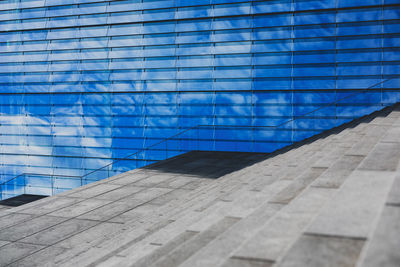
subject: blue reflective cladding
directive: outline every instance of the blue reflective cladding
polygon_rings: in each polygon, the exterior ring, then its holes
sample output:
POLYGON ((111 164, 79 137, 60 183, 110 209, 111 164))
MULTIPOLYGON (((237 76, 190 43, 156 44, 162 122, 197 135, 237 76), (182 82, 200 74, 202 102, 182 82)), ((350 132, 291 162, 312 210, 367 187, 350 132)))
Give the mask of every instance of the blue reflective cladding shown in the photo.
MULTIPOLYGON (((400 0, 284 0, 262 1, 228 0, 126 0, 122 1, 82 0, 4 0, 0 5, 0 183, 23 173, 55 175, 45 179, 57 188, 46 192, 52 194, 83 184, 63 176, 82 176, 115 160, 124 157, 197 125, 208 125, 180 135, 180 139, 161 144, 135 156, 133 166, 129 160, 119 161, 92 180, 97 180, 121 171, 143 166, 191 149, 269 152, 316 134, 399 101, 400 39, 400 0), (354 93, 372 86, 371 91, 352 97, 354 93), (264 126, 278 125, 294 119, 293 121, 272 129, 264 126), (298 117, 322 107, 304 119, 298 117), (326 106, 339 99, 338 105, 326 106)), ((40 177, 26 175, 13 181, 7 188, 20 188, 22 181, 34 184, 40 177)))

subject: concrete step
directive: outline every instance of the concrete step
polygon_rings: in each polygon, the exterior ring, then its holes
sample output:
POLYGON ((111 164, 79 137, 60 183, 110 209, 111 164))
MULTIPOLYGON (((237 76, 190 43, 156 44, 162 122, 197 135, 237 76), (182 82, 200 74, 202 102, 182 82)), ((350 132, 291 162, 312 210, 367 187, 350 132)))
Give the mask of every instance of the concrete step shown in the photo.
POLYGON ((330 203, 325 206, 320 213, 289 251, 278 266, 297 266, 301 265, 314 266, 318 266, 327 258, 334 263, 346 263, 345 266, 352 266, 356 263, 362 248, 371 231, 373 231, 376 221, 379 217, 395 175, 394 172, 373 172, 373 176, 370 171, 355 170, 344 183, 330 203))
MULTIPOLYGON (((308 217, 308 221, 303 218, 303 223, 299 218, 299 225, 303 225, 303 228, 297 229, 297 231, 292 231, 292 237, 290 241, 286 240, 279 242, 275 240, 268 246, 268 240, 265 247, 261 246, 252 247, 251 244, 262 244, 261 239, 265 240, 269 238, 273 240, 273 237, 267 237, 274 232, 284 235, 275 229, 268 233, 268 230, 265 230, 265 236, 261 235, 262 232, 254 234, 253 240, 251 239, 244 243, 240 249, 232 255, 233 256, 225 261, 224 265, 229 266, 252 264, 271 264, 283 256, 284 251, 296 240, 296 236, 300 236, 305 226, 312 218, 312 216, 308 217), (266 251, 271 251, 270 255, 264 253, 266 251), (274 247, 277 252, 273 255, 274 247), (258 248, 259 253, 256 253, 258 248)), ((322 175, 326 173, 325 168, 310 168, 309 171, 304 173, 300 176, 291 184, 281 192, 276 195, 271 202, 283 204, 289 204, 288 207, 295 204, 297 200, 296 196, 304 190, 303 195, 315 189, 309 188, 310 183, 316 179, 319 180, 322 175)), ((336 153, 335 157, 341 159, 346 151, 352 146, 346 145, 336 153)), ((328 170, 332 175, 333 171, 331 169, 335 169, 341 166, 330 163, 325 165, 321 164, 322 160, 320 160, 320 166, 329 166, 328 170)), ((334 137, 331 137, 324 140, 326 142, 325 147, 326 147, 335 142, 334 137)), ((280 214, 284 212, 285 207, 270 220, 273 222, 275 217, 279 218, 280 214)), ((357 165, 357 159, 354 164, 350 164, 350 173, 357 165)), ((353 140, 356 135, 353 133, 348 135, 350 140, 353 140)), ((342 180, 348 177, 349 171, 343 174, 342 180)), ((264 227, 269 230, 272 225, 269 225, 264 227)), ((313 215, 317 213, 319 209, 315 209, 313 215)), ((331 154, 325 156, 332 159, 331 154)), ((314 161, 319 157, 315 157, 314 161)), ((313 161, 309 163, 312 165, 313 161)))
POLYGON ((197 262, 197 259, 201 259, 203 266, 217 266, 218 262, 222 261, 229 256, 229 254, 247 238, 256 232, 264 223, 267 220, 277 212, 283 205, 265 202, 248 216, 242 219, 203 248, 193 256, 192 260, 197 262))
POLYGON ((172 251, 149 266, 156 267, 172 267, 177 266, 180 264, 203 247, 205 246, 240 220, 239 218, 230 217, 226 217, 221 220, 207 229, 199 233, 194 237, 186 242, 182 244, 172 251))
POLYGON ((343 155, 338 159, 320 176, 312 184, 312 186, 319 187, 326 187, 339 188, 345 180, 351 173, 361 162, 364 158, 364 156, 348 155, 343 155))
MULTIPOLYGON (((133 263, 131 266, 132 267, 150 266, 152 264, 159 261, 161 258, 175 250, 176 248, 181 246, 198 234, 198 232, 184 231, 179 235, 171 241, 164 244, 151 243, 150 245, 157 247, 154 252, 148 255, 133 263)), ((98 266, 119 266, 126 260, 120 260, 122 259, 117 257, 112 257, 98 266)))
MULTIPOLYGON (((200 212, 192 209, 191 212, 185 211, 174 217, 176 221, 150 236, 141 243, 135 244, 116 255, 117 258, 125 257, 129 262, 133 262, 135 258, 141 255, 140 248, 146 247, 146 244, 155 243, 162 244, 167 243, 176 236, 177 236, 186 230, 199 232, 206 229, 215 222, 222 219, 225 216, 239 215, 250 211, 262 203, 268 201, 265 199, 273 194, 271 193, 288 183, 285 180, 284 183, 279 184, 279 183, 269 189, 269 194, 265 191, 255 194, 249 191, 249 194, 244 194, 240 199, 236 199, 231 202, 221 202, 200 212), (255 201, 249 202, 251 201, 246 202, 245 199, 249 200, 252 196, 255 201), (130 257, 131 254, 134 258, 130 257), (133 250, 136 253, 132 253, 133 250)), ((144 256, 152 252, 151 249, 155 247, 149 246, 149 250, 143 253, 144 256)))
POLYGON ((363 267, 385 266, 390 267, 395 267, 400 266, 399 247, 400 249, 400 205, 397 206, 393 205, 386 205, 384 208, 376 230, 367 243, 365 247, 360 260, 358 266, 363 267))
POLYGON ((243 243, 237 250, 232 253, 231 258, 245 260, 243 259, 255 260, 265 262, 275 262, 289 246, 294 242, 317 213, 324 203, 332 197, 335 192, 335 189, 321 188, 316 188, 309 188, 283 208, 269 220, 265 223, 261 229, 243 243))

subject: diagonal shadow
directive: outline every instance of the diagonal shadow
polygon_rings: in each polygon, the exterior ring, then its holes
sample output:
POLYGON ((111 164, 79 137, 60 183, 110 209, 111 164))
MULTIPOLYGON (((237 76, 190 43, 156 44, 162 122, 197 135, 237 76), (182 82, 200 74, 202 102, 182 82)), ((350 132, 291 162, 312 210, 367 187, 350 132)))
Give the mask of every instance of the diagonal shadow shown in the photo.
POLYGON ((352 121, 309 138, 271 153, 259 153, 237 152, 205 151, 193 151, 165 160, 143 167, 143 169, 151 170, 159 172, 187 175, 203 178, 208 178, 215 179, 227 174, 234 172, 280 154, 285 153, 290 150, 326 137, 330 135, 337 134, 344 130, 353 128, 362 123, 367 123, 379 117, 386 117, 392 110, 400 110, 400 104, 398 103, 352 121))
POLYGON ((262 161, 269 157, 269 154, 261 153, 231 152, 207 151, 192 151, 182 155, 169 159, 144 167, 146 169, 154 170, 160 172, 175 173, 196 176, 203 178, 210 178, 214 179, 262 161))

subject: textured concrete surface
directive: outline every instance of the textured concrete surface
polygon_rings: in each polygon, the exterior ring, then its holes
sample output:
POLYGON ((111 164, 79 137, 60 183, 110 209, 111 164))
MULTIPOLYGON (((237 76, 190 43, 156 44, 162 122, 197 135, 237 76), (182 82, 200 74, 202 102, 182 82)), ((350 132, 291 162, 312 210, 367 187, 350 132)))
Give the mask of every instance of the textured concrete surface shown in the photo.
POLYGON ((333 236, 303 235, 294 245, 280 265, 280 266, 289 267, 305 266, 310 267, 333 266, 348 267, 355 266, 359 257, 360 252, 364 244, 365 240, 346 238, 333 236))
POLYGON ((140 169, 127 172, 74 190, 16 207, 0 207, 0 266, 191 266, 250 266, 400 266, 400 109, 396 107, 377 113, 339 129, 334 130, 292 147, 272 154, 209 152, 193 152, 140 169))

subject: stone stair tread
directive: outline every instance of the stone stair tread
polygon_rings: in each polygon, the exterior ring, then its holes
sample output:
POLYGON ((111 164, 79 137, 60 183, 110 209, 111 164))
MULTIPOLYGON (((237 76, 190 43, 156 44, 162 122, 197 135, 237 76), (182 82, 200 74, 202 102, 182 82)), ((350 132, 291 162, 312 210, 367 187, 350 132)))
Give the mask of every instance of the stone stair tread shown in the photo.
POLYGON ((312 186, 325 187, 331 187, 338 188, 358 165, 359 165, 364 158, 364 156, 350 155, 344 155, 336 161, 312 183, 312 186))
MULTIPOLYGON (((142 258, 134 263, 131 267, 134 267, 149 266, 153 263, 158 261, 162 257, 168 254, 174 250, 177 247, 183 244, 184 244, 198 234, 197 232, 187 231, 186 231, 179 235, 171 241, 167 243, 162 245, 154 252, 147 256, 142 258)), ((107 261, 98 266, 111 266, 114 264, 111 264, 107 261)), ((121 262, 120 259, 116 258, 116 266, 120 266, 121 262)), ((160 244, 155 243, 154 246, 159 246, 160 244)))
POLYGON ((274 203, 287 204, 297 197, 303 190, 325 171, 326 171, 326 168, 310 168, 298 177, 294 179, 294 181, 287 186, 287 187, 283 189, 273 198, 272 198, 270 202, 274 203))
POLYGON ((314 235, 306 235, 301 236, 299 239, 288 252, 282 261, 274 266, 285 267, 307 266, 311 267, 330 266, 355 266, 361 250, 365 241, 361 239, 356 239, 341 237, 314 235))
POLYGON ((215 224, 206 230, 199 233, 194 237, 172 251, 154 263, 149 266, 156 267, 169 267, 178 266, 188 258, 195 253, 200 249, 209 243, 222 233, 231 227, 241 219, 231 217, 225 217, 215 224))
MULTIPOLYGON (((91 262, 97 258, 93 259, 93 255, 96 255, 97 257, 101 257, 108 254, 110 250, 111 251, 117 250, 118 252, 122 248, 128 244, 134 244, 142 239, 141 237, 146 236, 148 232, 147 230, 140 227, 141 224, 148 224, 158 215, 152 216, 155 214, 145 215, 140 215, 136 214, 135 221, 140 220, 143 222, 141 223, 136 223, 135 224, 133 220, 129 228, 119 233, 118 232, 112 237, 100 241, 102 249, 98 249, 94 248, 90 250, 79 258, 78 261, 87 262, 91 262), (119 239, 119 242, 115 241, 119 239)), ((72 264, 71 262, 67 261, 65 263, 66 265, 72 264)))
MULTIPOLYGON (((400 205, 400 172, 396 177, 394 182, 393 182, 391 190, 387 199, 387 203, 393 205, 400 205)), ((397 169, 400 170, 400 167, 397 169)))
POLYGON ((359 265, 361 267, 367 267, 382 266, 393 267, 400 266, 400 257, 399 253, 400 243, 400 206, 385 205, 384 209, 376 230, 368 242, 363 256, 359 265))
POLYGON ((99 184, 95 186, 89 188, 89 189, 77 192, 69 195, 70 197, 87 198, 92 198, 98 195, 104 194, 105 193, 116 189, 122 187, 118 185, 117 185, 102 183, 104 184, 99 184))
POLYGON ((72 219, 60 223, 56 225, 34 234, 24 238, 20 241, 25 243, 42 245, 47 246, 57 243, 57 242, 77 233, 81 232, 100 223, 95 221, 90 220, 76 219, 72 219))
MULTIPOLYGON (((191 224, 189 223, 183 224, 181 224, 182 226, 180 226, 179 225, 177 230, 170 230, 166 229, 165 231, 168 232, 168 235, 177 231, 179 232, 182 231, 182 227, 183 226, 184 227, 186 225, 191 224)), ((152 242, 158 243, 162 243, 165 241, 163 240, 158 240, 153 237, 152 242)), ((137 254, 137 252, 136 245, 129 250, 135 251, 135 254, 137 254)), ((190 216, 185 216, 188 217, 191 219, 192 215, 188 215, 190 216)), ((219 216, 213 217, 218 220, 219 216)), ((187 215, 187 212, 185 212, 183 213, 187 215)), ((173 222, 170 226, 172 226, 174 224, 173 222)), ((123 254, 118 254, 123 256, 125 255, 123 254)), ((202 215, 202 213, 200 217, 204 217, 202 215)), ((188 220, 191 221, 192 221, 193 224, 193 220, 188 220)), ((170 227, 168 226, 166 227, 166 228, 170 227)), ((210 222, 209 220, 208 225, 210 222)), ((220 203, 223 204, 225 203, 220 203)), ((271 190, 273 190, 272 188, 271 190)), ((215 208, 217 208, 216 206, 215 208)), ((197 215, 199 215, 198 213, 197 215)), ((180 221, 182 221, 181 219, 180 221)), ((177 222, 179 222, 178 220, 177 222)))
POLYGON ((359 167, 359 169, 378 171, 395 171, 400 161, 400 142, 396 143, 387 143, 381 142, 376 144, 372 151, 368 154, 364 161, 363 161, 359 167))
POLYGON ((280 204, 273 204, 267 202, 260 206, 248 216, 238 222, 207 245, 186 261, 183 265, 191 266, 193 264, 199 266, 217 266, 227 258, 233 250, 237 248, 243 241, 251 236, 272 216, 280 209, 284 206, 280 204))
MULTIPOLYGON (((234 203, 241 203, 239 202, 246 203, 241 200, 235 200, 229 207, 226 202, 221 202, 219 203, 221 207, 217 205, 211 209, 211 213, 209 215, 203 214, 205 211, 201 213, 197 212, 194 214, 188 214, 187 210, 184 214, 186 216, 182 217, 177 216, 180 219, 163 229, 163 232, 166 232, 168 237, 175 234, 173 233, 180 233, 185 227, 192 232, 200 229, 194 229, 187 226, 193 224, 194 221, 197 221, 197 225, 202 225, 201 221, 204 218, 208 218, 208 220, 205 220, 206 224, 202 226, 202 230, 210 226, 213 222, 216 222, 223 218, 220 216, 228 215, 230 214, 223 211, 224 210, 230 212, 231 212, 230 206, 238 205, 234 203), (171 227, 175 225, 178 227, 171 227)), ((165 235, 160 231, 161 239, 156 236, 152 237, 149 242, 158 243, 165 243, 165 235)), ((136 249, 137 245, 132 246, 128 251, 135 251, 135 256, 138 254, 136 249)), ((282 185, 277 184, 278 188, 283 186, 289 181, 285 181, 282 185)), ((269 191, 274 191, 275 186, 269 189, 269 191)), ((258 199, 260 202, 261 200, 259 197, 258 199)), ((124 252, 129 254, 131 252, 124 252)), ((265 197, 264 193, 263 195, 264 199, 265 197)), ((248 208, 245 209, 248 210, 248 208)), ((125 254, 119 254, 124 255, 125 254)))
POLYGON ((384 142, 400 142, 400 126, 395 126, 397 127, 391 127, 388 131, 384 136, 381 141, 384 142))
POLYGON ((243 190, 240 197, 230 202, 221 202, 219 207, 212 207, 202 212, 201 218, 195 223, 189 226, 187 229, 193 231, 200 231, 209 226, 211 222, 220 220, 222 216, 227 216, 244 218, 248 216, 261 205, 270 200, 274 196, 275 192, 287 186, 289 182, 284 180, 278 180, 270 186, 266 188, 261 192, 252 192, 248 190, 243 190))
POLYGON ((233 253, 233 257, 245 259, 259 259, 269 261, 276 261, 290 244, 300 235, 325 202, 333 196, 335 189, 309 187, 308 189, 276 213, 260 230, 247 240, 233 253))
POLYGON ((321 212, 307 230, 308 233, 355 238, 367 238, 373 226, 373 223, 380 214, 380 210, 386 199, 392 183, 396 174, 390 172, 386 172, 355 170, 344 183, 335 197, 321 212))

